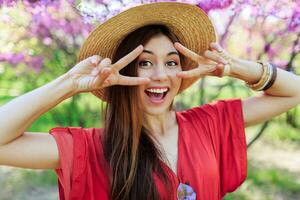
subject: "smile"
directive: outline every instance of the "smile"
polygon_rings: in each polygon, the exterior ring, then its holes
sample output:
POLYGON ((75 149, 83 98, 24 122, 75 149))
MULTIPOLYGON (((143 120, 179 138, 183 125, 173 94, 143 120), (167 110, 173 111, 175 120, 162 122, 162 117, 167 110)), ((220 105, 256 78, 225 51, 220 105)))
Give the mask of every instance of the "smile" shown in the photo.
POLYGON ((169 88, 167 87, 150 87, 145 90, 145 92, 149 98, 150 102, 154 104, 160 104, 164 102, 166 96, 169 91, 169 88))

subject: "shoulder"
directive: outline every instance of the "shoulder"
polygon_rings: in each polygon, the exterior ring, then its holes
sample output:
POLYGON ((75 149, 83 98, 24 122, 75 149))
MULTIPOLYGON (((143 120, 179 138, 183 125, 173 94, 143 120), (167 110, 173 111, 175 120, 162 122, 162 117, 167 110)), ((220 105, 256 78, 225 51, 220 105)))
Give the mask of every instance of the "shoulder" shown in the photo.
POLYGON ((68 146, 68 149, 73 149, 76 151, 82 151, 102 147, 102 142, 103 128, 93 128, 73 127, 55 127, 50 130, 50 134, 55 138, 57 143, 60 144, 61 149, 67 149, 62 147, 64 147, 68 146))
POLYGON ((102 136, 104 132, 102 128, 93 128, 71 127, 55 127, 50 130, 50 134, 52 134, 56 140, 60 154, 66 155, 73 156, 75 160, 73 161, 79 163, 83 161, 87 161, 88 159, 93 160, 97 159, 97 157, 103 157, 103 143, 102 136), (76 158, 80 158, 80 160, 76 161, 76 158))
POLYGON ((210 116, 215 115, 222 111, 226 110, 230 111, 231 110, 236 111, 241 109, 242 103, 241 99, 239 98, 233 98, 231 99, 224 99, 213 101, 213 102, 194 107, 189 109, 177 112, 179 116, 183 117, 184 118, 193 118, 201 116, 210 116))
POLYGON ((55 127, 51 129, 50 130, 50 134, 55 135, 70 135, 74 137, 76 136, 81 137, 101 137, 101 136, 103 133, 103 128, 89 128, 77 127, 73 127, 69 126, 71 127, 55 127))

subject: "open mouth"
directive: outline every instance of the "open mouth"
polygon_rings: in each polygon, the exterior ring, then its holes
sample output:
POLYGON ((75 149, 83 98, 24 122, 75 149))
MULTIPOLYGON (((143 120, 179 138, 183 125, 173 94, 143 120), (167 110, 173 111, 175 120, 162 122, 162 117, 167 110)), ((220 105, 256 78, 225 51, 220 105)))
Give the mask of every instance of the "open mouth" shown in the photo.
POLYGON ((149 88, 145 90, 145 92, 149 98, 151 102, 156 103, 162 103, 164 100, 169 90, 168 86, 163 88, 149 88))

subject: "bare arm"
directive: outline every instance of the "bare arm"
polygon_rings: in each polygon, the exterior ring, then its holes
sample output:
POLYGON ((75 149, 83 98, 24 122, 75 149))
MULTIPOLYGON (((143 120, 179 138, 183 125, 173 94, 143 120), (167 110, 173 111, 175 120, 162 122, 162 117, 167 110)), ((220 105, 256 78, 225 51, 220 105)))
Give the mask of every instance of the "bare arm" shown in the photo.
MULTIPOLYGON (((243 112, 245 124, 246 126, 250 126, 270 119, 296 106, 300 103, 300 77, 293 74, 277 68, 277 79, 272 87, 256 96, 250 97, 244 100, 243 101, 243 112)), ((257 82, 260 77, 262 73, 262 69, 261 65, 255 62, 238 59, 236 60, 232 69, 231 76, 248 82, 253 83, 257 82)))
POLYGON ((63 75, 49 83, 43 86, 23 95, 18 97, 4 105, 0 107, 0 146, 6 144, 10 142, 16 138, 21 136, 28 127, 40 116, 64 100, 74 95, 72 81, 65 75, 63 75))
POLYGON ((5 165, 28 168, 38 169, 55 168, 59 168, 59 158, 57 145, 53 137, 49 134, 40 134, 24 132, 38 117, 52 108, 64 100, 80 92, 88 92, 101 89, 108 86, 117 84, 124 85, 136 85, 148 83, 149 79, 145 78, 131 77, 123 76, 119 74, 119 70, 126 66, 136 58, 142 52, 143 48, 139 47, 112 65, 109 58, 102 59, 100 56, 92 56, 80 62, 76 65, 68 72, 47 84, 30 92, 18 97, 4 105, 0 107, 0 165, 5 165))
POLYGON ((64 100, 74 95, 73 84, 67 75, 63 75, 49 83, 28 93, 18 97, 15 99, 0 107, 0 165, 5 165, 28 168, 38 168, 40 169, 55 168, 59 167, 59 159, 58 150, 54 139, 50 134, 23 133, 38 117, 52 108, 64 100))
POLYGON ((59 157, 57 145, 53 136, 49 134, 41 133, 35 133, 25 132, 22 136, 5 145, 0 146, 0 166, 3 165, 18 167, 24 168, 37 169, 54 169, 59 168, 60 164, 59 163, 59 157))

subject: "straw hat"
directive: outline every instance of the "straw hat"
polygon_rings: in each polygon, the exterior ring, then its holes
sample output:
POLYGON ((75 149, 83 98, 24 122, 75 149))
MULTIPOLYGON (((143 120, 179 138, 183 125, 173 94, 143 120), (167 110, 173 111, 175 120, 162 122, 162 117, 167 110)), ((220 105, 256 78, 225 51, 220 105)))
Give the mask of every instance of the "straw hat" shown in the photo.
MULTIPOLYGON (((216 41, 216 36, 214 28, 206 13, 197 6, 184 3, 172 2, 160 2, 141 5, 129 9, 111 18, 94 29, 87 38, 80 50, 78 57, 78 62, 79 62, 93 55, 99 55, 104 58, 107 57, 111 59, 123 39, 130 33, 146 25, 152 25, 154 24, 167 26, 178 38, 181 44, 201 55, 206 50, 209 48, 209 44, 216 41)), ((199 78, 190 78, 188 79, 183 79, 181 85, 179 92, 181 92, 195 82, 199 78)), ((188 70, 197 67, 196 63, 188 59, 187 63, 182 66, 183 70, 188 70)), ((91 92, 101 99, 105 100, 104 91, 105 89, 91 92)))

